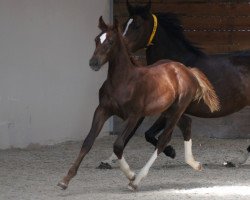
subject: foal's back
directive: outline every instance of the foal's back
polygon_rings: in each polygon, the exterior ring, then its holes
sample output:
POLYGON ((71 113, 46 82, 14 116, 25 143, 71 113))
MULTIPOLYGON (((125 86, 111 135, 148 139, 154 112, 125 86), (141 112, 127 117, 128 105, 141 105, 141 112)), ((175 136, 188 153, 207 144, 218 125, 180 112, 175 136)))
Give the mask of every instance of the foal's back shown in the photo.
POLYGON ((198 87, 198 83, 196 79, 189 69, 182 64, 181 63, 168 60, 161 60, 147 68, 141 67, 136 68, 137 73, 135 73, 136 79, 136 86, 135 92, 137 97, 137 95, 143 96, 144 103, 145 107, 145 115, 152 114, 156 114, 164 111, 171 105, 180 98, 187 96, 194 97, 198 87))

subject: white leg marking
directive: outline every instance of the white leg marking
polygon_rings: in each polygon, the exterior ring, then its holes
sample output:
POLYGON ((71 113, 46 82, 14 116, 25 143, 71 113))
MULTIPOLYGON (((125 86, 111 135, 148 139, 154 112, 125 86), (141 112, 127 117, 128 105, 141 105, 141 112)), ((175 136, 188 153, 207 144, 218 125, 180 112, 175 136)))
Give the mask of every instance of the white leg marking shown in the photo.
POLYGON ((112 154, 107 160, 102 161, 102 163, 109 164, 110 165, 114 163, 118 160, 117 156, 113 153, 112 154))
POLYGON ((155 151, 144 167, 141 169, 139 173, 136 177, 134 181, 130 184, 133 188, 131 189, 135 189, 139 186, 138 185, 142 179, 146 177, 148 173, 150 168, 153 164, 158 156, 158 149, 155 150, 155 151))
POLYGON ((127 23, 125 30, 123 34, 123 36, 125 36, 131 23, 133 22, 133 19, 132 18, 130 19, 129 20, 127 23))
POLYGON ((185 153, 185 159, 186 163, 190 165, 190 166, 196 170, 197 170, 201 171, 202 169, 202 167, 200 163, 196 161, 195 160, 192 153, 192 141, 191 139, 188 141, 184 141, 185 153))
POLYGON ((107 33, 103 33, 100 37, 100 39, 101 45, 106 39, 107 33))
POLYGON ((125 175, 130 181, 134 179, 135 173, 132 171, 131 170, 129 166, 124 157, 123 157, 117 161, 119 161, 121 171, 123 171, 125 175))

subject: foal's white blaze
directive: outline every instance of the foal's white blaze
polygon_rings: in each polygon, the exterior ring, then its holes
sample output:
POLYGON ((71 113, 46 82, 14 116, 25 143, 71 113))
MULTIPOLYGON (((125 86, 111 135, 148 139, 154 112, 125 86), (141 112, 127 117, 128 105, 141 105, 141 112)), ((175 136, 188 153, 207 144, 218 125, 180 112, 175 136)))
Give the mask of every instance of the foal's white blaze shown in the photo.
POLYGON ((103 33, 100 37, 100 39, 101 45, 106 39, 107 33, 103 33))
POLYGON ((124 172, 125 176, 130 180, 134 179, 135 173, 132 171, 131 171, 129 166, 124 157, 122 157, 122 158, 118 160, 120 165, 120 169, 124 172))
POLYGON ((196 161, 195 160, 192 153, 192 141, 191 139, 188 141, 184 141, 185 153, 185 159, 186 163, 190 165, 190 166, 196 170, 199 170, 199 172, 202 168, 200 163, 196 161))
POLYGON ((132 184, 137 187, 141 180, 146 177, 148 173, 150 168, 153 164, 158 156, 158 149, 155 150, 155 151, 144 167, 140 170, 139 174, 137 175, 135 180, 134 180, 132 184))
POLYGON ((123 34, 123 36, 125 36, 131 23, 133 22, 133 19, 132 18, 128 20, 125 30, 123 34))

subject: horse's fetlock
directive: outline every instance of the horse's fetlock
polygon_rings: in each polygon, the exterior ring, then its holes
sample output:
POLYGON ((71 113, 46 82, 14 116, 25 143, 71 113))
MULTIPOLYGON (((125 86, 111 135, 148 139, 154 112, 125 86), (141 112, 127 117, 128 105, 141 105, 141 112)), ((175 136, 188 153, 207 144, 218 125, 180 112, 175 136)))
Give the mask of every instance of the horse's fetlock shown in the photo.
POLYGON ((77 173, 77 169, 73 166, 72 166, 69 171, 68 174, 70 177, 74 177, 77 173))
POLYGON ((152 141, 154 137, 153 137, 148 133, 146 131, 145 136, 146 141, 150 143, 152 141))

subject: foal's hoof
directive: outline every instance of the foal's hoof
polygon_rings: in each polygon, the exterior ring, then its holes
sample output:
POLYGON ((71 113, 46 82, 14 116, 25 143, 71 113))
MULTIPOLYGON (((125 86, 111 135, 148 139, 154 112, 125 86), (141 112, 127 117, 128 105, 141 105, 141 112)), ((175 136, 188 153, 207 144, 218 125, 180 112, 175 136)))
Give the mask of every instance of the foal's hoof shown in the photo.
POLYGON ((101 162, 99 166, 98 165, 97 169, 112 169, 112 166, 108 163, 101 162))
POLYGON ((133 178, 129 178, 130 183, 134 181, 136 177, 135 173, 132 177, 133 178))
POLYGON ((59 186, 62 190, 66 190, 68 186, 67 184, 62 181, 61 181, 56 185, 59 186))
POLYGON ((194 170, 198 171, 202 171, 203 168, 201 163, 196 161, 192 161, 194 162, 187 162, 187 164, 189 164, 194 170))
POLYGON ((176 153, 174 148, 170 145, 166 147, 163 152, 165 155, 173 159, 176 157, 176 153))
POLYGON ((196 170, 198 171, 202 171, 203 169, 202 165, 203 164, 199 163, 196 170))
POLYGON ((226 162, 225 162, 222 164, 226 167, 231 168, 237 167, 236 166, 234 163, 228 161, 226 162))
POLYGON ((138 190, 138 186, 133 184, 133 182, 130 182, 128 185, 128 189, 130 189, 132 191, 137 191, 138 190))

